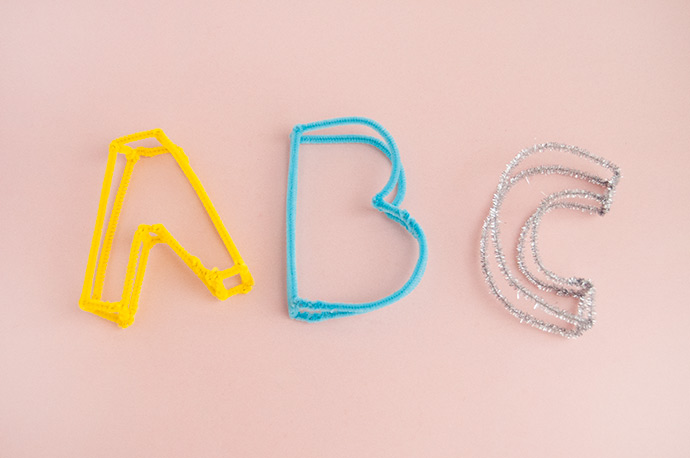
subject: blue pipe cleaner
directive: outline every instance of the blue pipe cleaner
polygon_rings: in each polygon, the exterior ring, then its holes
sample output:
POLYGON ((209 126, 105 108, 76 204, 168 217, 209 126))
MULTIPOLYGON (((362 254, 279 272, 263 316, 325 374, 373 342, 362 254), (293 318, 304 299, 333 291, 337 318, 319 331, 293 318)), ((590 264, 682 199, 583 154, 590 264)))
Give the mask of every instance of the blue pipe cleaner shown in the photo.
POLYGON ((362 117, 344 117, 295 126, 291 134, 290 160, 288 178, 286 219, 287 223, 287 288, 289 315, 294 319, 311 322, 364 313, 383 307, 396 301, 410 293, 420 281, 425 271, 428 255, 427 241, 422 229, 406 210, 399 207, 404 198, 406 189, 405 174, 400 160, 397 146, 391 135, 378 122, 362 117), (372 198, 372 206, 382 212, 389 218, 402 226, 416 239, 419 245, 419 257, 412 274, 405 284, 397 291, 377 301, 358 303, 341 303, 307 300, 298 296, 295 247, 295 225, 298 158, 300 144, 335 144, 337 143, 353 143, 373 145, 388 157, 392 165, 391 176, 382 190, 372 198), (306 132, 342 125, 358 125, 369 126, 382 137, 383 141, 374 137, 363 135, 305 135, 306 132), (395 190, 397 185, 397 191, 392 201, 388 203, 383 199, 395 190))

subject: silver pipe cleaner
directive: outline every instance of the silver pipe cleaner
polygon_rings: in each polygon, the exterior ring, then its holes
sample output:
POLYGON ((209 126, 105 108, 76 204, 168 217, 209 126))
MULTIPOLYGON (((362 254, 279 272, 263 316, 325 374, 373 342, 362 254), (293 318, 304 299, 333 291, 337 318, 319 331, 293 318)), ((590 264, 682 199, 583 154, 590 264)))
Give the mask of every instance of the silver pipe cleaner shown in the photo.
POLYGON ((614 164, 578 147, 555 143, 544 143, 522 150, 507 166, 501 177, 488 215, 483 225, 480 245, 481 267, 491 291, 517 319, 541 330, 570 338, 578 337, 593 326, 595 319, 594 301, 595 289, 591 281, 577 277, 561 277, 544 266, 538 247, 538 231, 543 216, 554 209, 569 209, 602 216, 609 211, 616 186, 620 178, 620 169, 614 164), (550 303, 523 285, 509 268, 500 242, 500 210, 506 195, 513 186, 522 180, 528 181, 533 175, 563 175, 586 181, 602 188, 604 192, 600 194, 580 189, 569 189, 547 195, 523 226, 519 236, 517 248, 517 266, 523 276, 541 291, 577 298, 578 302, 577 313, 573 314, 550 303), (580 170, 558 165, 544 165, 516 171, 520 163, 533 154, 543 152, 567 152, 597 164, 612 172, 611 178, 605 178, 580 170), (547 322, 516 307, 497 286, 490 268, 489 243, 493 251, 497 266, 510 287, 517 291, 517 298, 521 295, 534 301, 535 306, 565 323, 560 325, 547 322), (527 251, 543 278, 538 278, 536 274, 528 269, 526 262, 527 251))

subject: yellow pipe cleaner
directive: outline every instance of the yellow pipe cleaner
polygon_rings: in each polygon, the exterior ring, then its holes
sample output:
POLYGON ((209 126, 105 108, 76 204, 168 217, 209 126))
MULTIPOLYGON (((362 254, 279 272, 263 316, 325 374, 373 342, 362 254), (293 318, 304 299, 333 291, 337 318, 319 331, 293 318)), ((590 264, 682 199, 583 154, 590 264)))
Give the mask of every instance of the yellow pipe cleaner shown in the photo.
POLYGON ((254 281, 201 182, 190 166, 188 158, 180 147, 175 145, 159 128, 118 138, 110 143, 108 159, 95 228, 89 255, 83 289, 79 304, 80 308, 116 323, 123 328, 133 324, 149 253, 152 247, 159 243, 167 244, 201 280, 213 295, 222 301, 237 293, 248 293, 252 288, 254 281), (120 213, 135 164, 142 157, 152 157, 170 152, 197 194, 234 263, 233 267, 223 270, 214 267, 210 269, 202 264, 199 258, 186 251, 162 224, 140 225, 134 235, 129 256, 121 301, 111 302, 102 300, 106 270, 120 213), (118 154, 125 154, 126 162, 104 236, 103 229, 116 160, 118 154), (148 138, 155 138, 162 146, 132 148, 126 144, 148 138), (236 275, 240 276, 240 284, 227 289, 222 281, 236 275))

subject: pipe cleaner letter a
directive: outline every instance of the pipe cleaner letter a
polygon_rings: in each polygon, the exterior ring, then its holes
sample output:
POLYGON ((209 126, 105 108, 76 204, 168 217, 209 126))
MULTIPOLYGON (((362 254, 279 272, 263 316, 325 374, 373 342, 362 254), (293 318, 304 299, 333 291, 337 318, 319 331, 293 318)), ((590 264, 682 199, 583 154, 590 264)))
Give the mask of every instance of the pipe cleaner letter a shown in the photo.
POLYGON ((89 255, 83 289, 79 304, 82 309, 126 327, 133 323, 149 253, 152 247, 159 243, 167 244, 200 279, 215 297, 224 300, 235 294, 250 292, 254 283, 253 279, 199 179, 191 167, 183 150, 169 140, 162 130, 156 129, 121 137, 111 142, 105 176, 101 194, 96 223, 89 255), (214 267, 210 269, 202 264, 199 258, 187 252, 162 224, 140 225, 134 234, 126 270, 122 296, 119 301, 111 302, 102 299, 106 270, 126 192, 136 163, 143 157, 148 158, 167 153, 171 154, 198 196, 234 263, 233 267, 223 270, 214 267), (118 154, 123 154, 127 160, 117 190, 107 226, 103 232, 111 186, 118 154), (153 147, 132 147, 126 144, 148 138, 157 139, 161 146, 153 147), (239 274, 240 284, 227 289, 222 281, 239 274))

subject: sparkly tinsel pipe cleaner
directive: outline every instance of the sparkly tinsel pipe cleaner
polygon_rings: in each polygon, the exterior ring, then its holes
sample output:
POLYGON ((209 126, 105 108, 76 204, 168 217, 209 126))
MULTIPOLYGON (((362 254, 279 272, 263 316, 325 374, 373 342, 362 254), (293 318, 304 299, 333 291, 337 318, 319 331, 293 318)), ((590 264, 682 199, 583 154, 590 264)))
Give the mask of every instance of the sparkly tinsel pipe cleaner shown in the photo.
POLYGON ((538 230, 543 216, 555 209, 577 210, 585 213, 604 215, 609 211, 616 186, 620 178, 620 171, 617 166, 578 147, 546 142, 521 151, 508 165, 501 177, 488 215, 483 225, 480 246, 481 267, 491 291, 504 305, 511 314, 520 320, 542 330, 570 338, 577 337, 593 326, 595 317, 594 302, 595 289, 591 281, 583 278, 558 276, 544 266, 538 247, 538 230), (517 267, 526 279, 542 291, 577 298, 578 302, 577 313, 573 314, 550 303, 524 286, 507 265, 500 238, 501 208, 507 194, 513 186, 522 180, 528 181, 533 175, 561 175, 583 180, 602 188, 602 194, 580 189, 569 189, 547 195, 532 215, 527 219, 520 233, 517 248, 517 267), (517 171, 521 162, 534 153, 564 152, 572 154, 594 163, 612 172, 611 178, 605 178, 581 170, 559 165, 543 165, 517 171), (491 261, 490 249, 501 273, 510 287, 517 291, 517 298, 521 295, 535 303, 534 308, 540 307, 543 311, 561 321, 561 325, 547 322, 515 306, 498 287, 491 270, 491 261), (529 250, 535 266, 544 278, 540 278, 527 268, 525 256, 527 242, 530 246, 529 250))

